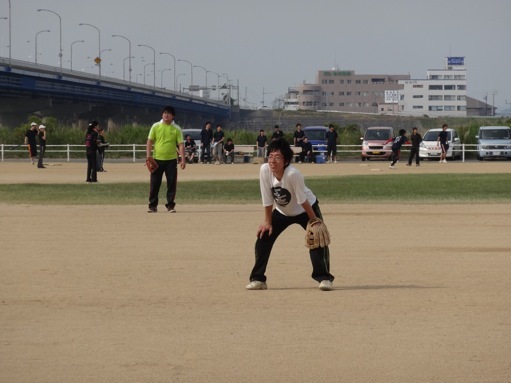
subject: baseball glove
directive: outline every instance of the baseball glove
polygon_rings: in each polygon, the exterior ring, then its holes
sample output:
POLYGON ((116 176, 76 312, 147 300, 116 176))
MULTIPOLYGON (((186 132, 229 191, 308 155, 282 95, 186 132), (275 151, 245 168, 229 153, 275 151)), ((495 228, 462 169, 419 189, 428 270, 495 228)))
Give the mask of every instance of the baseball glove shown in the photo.
POLYGON ((153 173, 158 167, 158 165, 156 161, 152 157, 148 157, 146 160, 146 165, 150 173, 153 173))
POLYGON ((313 219, 309 220, 306 228, 305 242, 305 246, 310 249, 314 249, 320 247, 322 248, 328 246, 330 243, 330 235, 328 230, 325 224, 318 217, 313 219))

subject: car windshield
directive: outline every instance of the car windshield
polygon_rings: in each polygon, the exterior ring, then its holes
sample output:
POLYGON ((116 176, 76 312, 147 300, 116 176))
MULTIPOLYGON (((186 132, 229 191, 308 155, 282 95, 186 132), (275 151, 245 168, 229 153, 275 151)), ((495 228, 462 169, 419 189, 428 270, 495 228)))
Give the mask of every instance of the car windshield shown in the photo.
POLYGON ((305 132, 305 136, 310 140, 316 141, 317 140, 324 140, 325 138, 325 133, 327 133, 323 130, 308 130, 306 131, 305 132))
MULTIPOLYGON (((424 141, 437 141, 440 131, 429 131, 424 135, 423 140, 424 141)), ((448 135, 447 139, 450 141, 451 141, 451 131, 447 131, 448 135)))
POLYGON ((480 139, 510 139, 511 130, 509 129, 485 129, 481 131, 480 139))
POLYGON ((391 131, 387 129, 372 129, 366 131, 365 138, 367 140, 387 140, 392 137, 391 136, 391 131))
POLYGON ((195 141, 199 140, 199 142, 201 138, 200 133, 200 131, 195 130, 191 131, 183 130, 183 138, 187 136, 185 135, 190 135, 191 138, 195 141))

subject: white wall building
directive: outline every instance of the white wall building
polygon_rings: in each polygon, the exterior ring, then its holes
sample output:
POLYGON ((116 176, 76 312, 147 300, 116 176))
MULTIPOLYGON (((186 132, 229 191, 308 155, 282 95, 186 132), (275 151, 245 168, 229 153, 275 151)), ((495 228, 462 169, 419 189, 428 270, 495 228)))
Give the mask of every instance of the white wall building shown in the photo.
POLYGON ((467 113, 467 86, 465 61, 465 57, 446 57, 445 69, 433 69, 427 70, 427 79, 418 79, 400 80, 399 84, 403 86, 403 89, 399 91, 399 114, 404 115, 452 116, 466 117, 467 113))

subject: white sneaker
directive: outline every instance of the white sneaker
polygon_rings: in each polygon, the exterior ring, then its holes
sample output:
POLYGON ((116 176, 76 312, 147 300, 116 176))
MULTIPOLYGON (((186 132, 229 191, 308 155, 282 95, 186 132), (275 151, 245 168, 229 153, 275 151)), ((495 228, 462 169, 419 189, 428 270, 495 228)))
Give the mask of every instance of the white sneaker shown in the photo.
POLYGON ((334 162, 336 165, 338 163, 336 159, 334 162))
POLYGON ((247 290, 266 290, 267 288, 267 286, 265 282, 258 281, 254 280, 255 281, 251 281, 246 287, 247 290))
POLYGON ((389 169, 396 169, 396 167, 391 165, 390 164, 389 169))
POLYGON ((443 162, 444 164, 448 162, 444 159, 442 162, 443 162))
POLYGON ((332 282, 329 280, 322 280, 319 285, 319 289, 323 291, 328 291, 332 290, 332 282))

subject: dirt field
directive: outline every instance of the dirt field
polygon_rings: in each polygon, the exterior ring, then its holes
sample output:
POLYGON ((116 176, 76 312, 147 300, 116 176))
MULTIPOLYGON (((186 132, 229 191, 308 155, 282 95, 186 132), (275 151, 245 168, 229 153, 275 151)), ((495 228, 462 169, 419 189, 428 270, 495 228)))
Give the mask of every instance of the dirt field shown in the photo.
MULTIPOLYGON (((0 382, 250 382, 436 382, 511 382, 511 239, 511 203, 438 205, 322 204, 322 210, 332 236, 332 272, 336 277, 333 292, 322 292, 310 277, 311 267, 300 227, 288 230, 276 244, 268 267, 268 291, 245 291, 254 255, 255 231, 263 215, 260 205, 177 205, 178 214, 146 214, 146 206, 48 206, 0 204, 0 382)), ((407 172, 429 172, 510 173, 510 162, 425 164, 419 168, 403 166, 391 173, 384 162, 328 165, 298 165, 307 176, 338 174, 373 174, 377 176, 407 172)), ((0 183, 53 182, 85 182, 85 163, 56 163, 39 170, 25 162, 0 162, 0 183)), ((250 164, 228 165, 192 165, 180 174, 180 181, 196 179, 256 178, 259 166, 250 164)), ((148 181, 148 174, 143 164, 106 164, 107 173, 98 175, 101 182, 148 181)))

